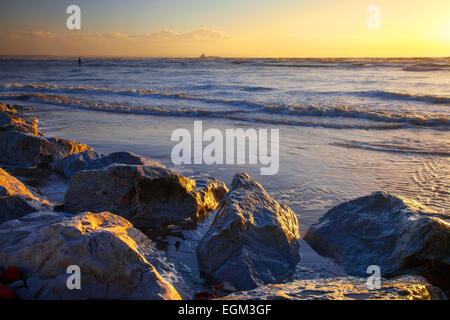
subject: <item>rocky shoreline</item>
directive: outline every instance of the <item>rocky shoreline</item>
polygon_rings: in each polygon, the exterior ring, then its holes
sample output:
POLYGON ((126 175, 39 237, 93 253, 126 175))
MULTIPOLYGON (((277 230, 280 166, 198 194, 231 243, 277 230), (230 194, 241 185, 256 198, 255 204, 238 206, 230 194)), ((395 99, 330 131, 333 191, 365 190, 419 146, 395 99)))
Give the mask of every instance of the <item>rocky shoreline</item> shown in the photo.
POLYGON ((298 217, 291 209, 272 198, 259 183, 245 173, 235 175, 230 186, 216 179, 200 182, 169 169, 157 161, 128 152, 119 152, 103 155, 86 144, 66 139, 45 137, 38 127, 38 119, 25 116, 20 112, 20 107, 0 104, 0 269, 0 298, 43 299, 371 299, 446 299, 450 292, 450 226, 447 216, 430 212, 410 200, 381 192, 341 204, 331 209, 300 238, 298 217), (68 182, 63 204, 52 202, 41 189, 30 184, 26 176, 38 171, 40 180, 56 173, 68 182), (175 244, 178 256, 158 249, 157 240, 152 234, 162 234, 190 225, 175 244), (66 284, 67 266, 78 265, 82 276, 82 289, 69 290, 66 284), (380 289, 371 290, 365 285, 368 275, 365 270, 371 265, 379 266, 383 277, 380 289), (312 254, 319 262, 310 268, 304 257, 312 254), (332 264, 343 270, 334 275, 326 269, 326 264, 332 264), (21 270, 20 276, 6 277, 8 270, 21 270), (186 262, 190 259, 195 260, 196 271, 186 262))

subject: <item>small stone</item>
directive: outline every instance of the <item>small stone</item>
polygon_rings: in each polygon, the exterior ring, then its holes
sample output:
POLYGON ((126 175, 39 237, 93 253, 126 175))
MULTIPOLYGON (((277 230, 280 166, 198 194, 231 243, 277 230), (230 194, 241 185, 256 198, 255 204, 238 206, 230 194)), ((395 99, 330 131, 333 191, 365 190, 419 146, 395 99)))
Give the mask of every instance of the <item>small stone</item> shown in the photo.
POLYGON ((234 285, 233 283, 226 281, 225 280, 222 284, 222 289, 227 292, 233 292, 237 291, 237 289, 234 285))
POLYGON ((14 282, 18 281, 22 279, 22 272, 20 268, 13 266, 11 266, 7 268, 5 272, 5 280, 6 284, 10 284, 14 282))
POLYGON ((0 284, 0 300, 14 300, 17 298, 13 290, 5 285, 1 283, 0 284))

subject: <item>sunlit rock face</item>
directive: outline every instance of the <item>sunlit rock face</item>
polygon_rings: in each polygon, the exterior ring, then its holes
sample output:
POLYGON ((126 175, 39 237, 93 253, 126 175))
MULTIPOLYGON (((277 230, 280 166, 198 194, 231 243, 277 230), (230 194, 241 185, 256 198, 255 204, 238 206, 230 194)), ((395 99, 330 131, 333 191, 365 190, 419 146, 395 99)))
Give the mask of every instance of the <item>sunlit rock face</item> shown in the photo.
POLYGON ((298 239, 300 238, 298 221, 296 215, 289 207, 281 205, 270 196, 259 183, 246 174, 236 174, 233 179, 231 190, 225 198, 222 206, 218 212, 211 227, 200 241, 197 250, 198 261, 201 275, 214 284, 221 283, 225 281, 232 283, 237 289, 242 290, 250 289, 262 284, 279 282, 290 276, 300 259, 298 239))
POLYGON ((25 117, 19 114, 15 108, 9 105, 5 105, 0 103, 0 131, 16 131, 30 134, 38 136, 42 136, 42 133, 38 129, 38 119, 34 117, 25 117))
POLYGON ((226 300, 278 300, 282 299, 291 300, 446 300, 445 296, 440 289, 429 284, 425 279, 418 276, 405 276, 397 279, 387 280, 382 280, 380 289, 370 290, 366 285, 367 279, 363 278, 349 277, 345 277, 326 279, 319 279, 301 280, 293 282, 281 284, 271 284, 259 287, 253 290, 241 292, 236 292, 221 299, 226 300))
POLYGON ((134 154, 130 152, 118 152, 112 153, 107 156, 105 156, 92 150, 89 150, 84 152, 70 155, 64 158, 55 160, 52 164, 52 169, 57 172, 66 176, 72 177, 77 173, 83 170, 92 170, 102 168, 114 163, 134 165, 139 165, 163 167, 165 166, 154 160, 134 154))
POLYGON ((171 266, 152 248, 150 240, 126 220, 116 215, 107 212, 99 213, 88 212, 73 216, 62 213, 50 212, 36 212, 15 220, 11 220, 0 225, 0 266, 17 266, 25 272, 25 287, 19 289, 15 292, 23 299, 180 299, 180 295, 172 284, 166 280, 170 279, 182 286, 182 280, 171 266), (72 265, 78 265, 81 271, 81 289, 68 290, 67 281, 71 274, 67 274, 67 268, 72 265))
POLYGON ((96 212, 103 211, 109 211, 122 216, 129 220, 138 228, 159 226, 169 223, 174 223, 186 220, 199 218, 218 206, 220 192, 218 188, 222 189, 226 187, 223 183, 203 191, 210 195, 206 196, 201 191, 197 192, 195 180, 190 179, 165 168, 156 166, 120 165, 114 164, 99 170, 81 171, 72 178, 65 196, 64 209, 73 212, 92 211, 96 212))
POLYGON ((16 166, 23 166, 23 167, 47 164, 59 158, 62 158, 73 153, 82 152, 88 150, 93 150, 90 146, 74 141, 58 138, 46 138, 15 131, 5 131, 0 133, 0 162, 16 166))
POLYGON ((318 253, 333 258, 344 266, 349 275, 365 276, 368 265, 378 265, 385 276, 393 276, 408 273, 416 273, 424 276, 433 284, 440 287, 448 294, 450 287, 450 279, 448 275, 450 271, 450 225, 445 216, 428 212, 416 202, 382 192, 377 192, 371 195, 341 204, 331 209, 315 224, 311 226, 304 238, 318 253))
POLYGON ((0 168, 0 223, 12 219, 18 218, 26 214, 42 210, 46 210, 50 209, 51 205, 48 201, 35 195, 21 182, 0 168))

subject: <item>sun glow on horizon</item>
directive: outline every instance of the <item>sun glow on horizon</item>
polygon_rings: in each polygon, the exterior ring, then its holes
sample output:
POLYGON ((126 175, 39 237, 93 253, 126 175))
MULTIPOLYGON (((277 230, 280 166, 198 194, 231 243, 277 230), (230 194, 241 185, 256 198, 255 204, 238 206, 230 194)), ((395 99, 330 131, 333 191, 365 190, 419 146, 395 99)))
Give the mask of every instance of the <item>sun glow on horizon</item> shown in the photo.
POLYGON ((65 5, 61 3, 49 5, 50 0, 40 2, 43 7, 27 4, 27 9, 22 8, 24 0, 19 0, 11 4, 0 3, 0 54, 39 54, 77 56, 197 57, 203 54, 225 57, 395 57, 450 56, 450 0, 436 0, 425 3, 418 0, 401 0, 395 1, 377 0, 376 4, 381 10, 381 29, 371 31, 366 24, 368 17, 367 8, 374 3, 363 0, 358 1, 346 0, 337 1, 327 0, 318 0, 312 3, 290 0, 248 0, 244 3, 234 0, 230 0, 227 4, 201 0, 173 0, 148 2, 141 0, 131 0, 128 6, 113 0, 107 9, 97 2, 79 1, 83 18, 81 30, 66 30, 65 25, 65 5))

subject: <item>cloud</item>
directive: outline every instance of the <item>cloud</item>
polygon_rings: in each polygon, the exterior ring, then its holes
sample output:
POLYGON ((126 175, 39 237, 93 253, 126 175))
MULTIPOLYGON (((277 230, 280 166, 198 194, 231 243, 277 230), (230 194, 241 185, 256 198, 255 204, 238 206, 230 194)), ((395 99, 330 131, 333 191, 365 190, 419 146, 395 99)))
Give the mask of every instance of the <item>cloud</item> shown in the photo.
POLYGON ((15 33, 11 33, 6 36, 12 39, 26 39, 30 40, 35 39, 44 39, 42 38, 51 39, 56 39, 60 37, 60 36, 54 33, 46 31, 36 30, 32 30, 28 31, 20 31, 15 33))
POLYGON ((141 35, 135 35, 116 32, 105 32, 87 33, 85 34, 78 32, 72 34, 69 30, 65 35, 57 34, 51 32, 39 30, 21 31, 8 34, 6 38, 15 39, 22 39, 26 40, 41 39, 63 39, 69 37, 73 39, 86 40, 92 39, 95 40, 129 40, 133 41, 142 40, 219 40, 225 40, 230 38, 224 33, 216 30, 205 28, 199 28, 192 31, 181 33, 169 29, 165 29, 157 32, 141 35))
POLYGON ((81 30, 69 30, 58 34, 42 30, 36 30, 20 31, 12 33, 0 33, 0 54, 43 54, 66 55, 108 55, 131 56, 197 56, 205 52, 212 54, 216 53, 216 49, 227 45, 229 37, 221 31, 207 28, 198 28, 191 31, 181 33, 170 29, 164 29, 157 32, 145 34, 130 34, 118 32, 105 32, 85 33, 81 30))

